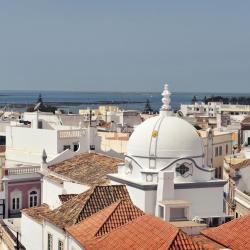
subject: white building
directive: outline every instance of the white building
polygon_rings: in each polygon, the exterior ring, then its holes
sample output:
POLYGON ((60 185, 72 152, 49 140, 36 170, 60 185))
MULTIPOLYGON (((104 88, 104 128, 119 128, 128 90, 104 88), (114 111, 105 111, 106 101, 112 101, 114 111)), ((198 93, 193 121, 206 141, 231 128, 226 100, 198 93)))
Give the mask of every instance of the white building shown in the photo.
POLYGON ((194 127, 184 120, 173 116, 170 106, 170 94, 168 90, 168 86, 166 83, 163 93, 163 105, 160 112, 160 115, 147 120, 137 127, 131 136, 128 143, 128 150, 125 159, 125 164, 119 166, 118 173, 108 175, 114 184, 126 184, 134 204, 144 211, 158 216, 168 221, 183 220, 191 220, 197 216, 206 220, 207 224, 217 224, 223 222, 225 215, 223 211, 223 188, 226 181, 214 178, 214 169, 205 165, 204 150, 202 140, 194 127))
POLYGON ((91 145, 93 150, 99 143, 96 129, 92 127, 85 128, 76 122, 72 122, 73 118, 65 116, 63 124, 71 124, 69 125, 64 125, 60 124, 57 115, 41 114, 36 112, 34 113, 24 113, 24 119, 25 123, 16 122, 12 122, 10 126, 6 128, 6 167, 16 166, 14 164, 40 165, 44 149, 47 156, 47 161, 59 162, 68 158, 70 154, 65 152, 67 149, 72 152, 71 157, 75 151, 76 153, 89 152, 91 145))
MULTIPOLYGON (((2 180, 4 188, 5 210, 5 218, 20 216, 20 210, 29 207, 40 204, 42 199, 40 166, 44 161, 48 165, 56 164, 71 158, 82 153, 100 149, 100 140, 95 127, 90 127, 86 128, 78 124, 78 119, 73 122, 74 118, 65 116, 63 122, 61 117, 58 121, 57 115, 36 113, 25 113, 23 122, 11 122, 10 126, 6 128, 6 150, 5 155, 6 159, 4 169, 4 176, 2 180)), ((79 193, 83 190, 79 188, 79 193)))
POLYGON ((231 119, 236 120, 241 120, 245 117, 249 115, 250 115, 250 105, 240 105, 228 104, 224 104, 221 102, 209 102, 206 104, 203 102, 196 102, 193 104, 182 104, 180 110, 184 116, 201 116, 216 117, 218 113, 219 114, 222 114, 220 115, 226 114, 230 115, 231 119))

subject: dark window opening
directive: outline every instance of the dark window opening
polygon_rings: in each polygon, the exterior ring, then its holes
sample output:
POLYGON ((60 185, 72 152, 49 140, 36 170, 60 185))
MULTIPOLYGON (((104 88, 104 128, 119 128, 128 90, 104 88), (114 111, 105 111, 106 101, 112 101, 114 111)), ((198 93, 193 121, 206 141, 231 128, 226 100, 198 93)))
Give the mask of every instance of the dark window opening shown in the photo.
POLYGON ((69 145, 64 145, 64 150, 71 149, 71 146, 69 145))
POLYGON ((74 144, 74 152, 76 152, 79 148, 79 144, 74 144))

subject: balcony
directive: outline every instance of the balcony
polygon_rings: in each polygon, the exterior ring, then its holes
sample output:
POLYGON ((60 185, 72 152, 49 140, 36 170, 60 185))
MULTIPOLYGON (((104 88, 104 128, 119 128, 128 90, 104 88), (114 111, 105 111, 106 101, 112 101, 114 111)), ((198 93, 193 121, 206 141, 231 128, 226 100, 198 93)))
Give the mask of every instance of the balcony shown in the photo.
POLYGON ((40 169, 40 166, 33 166, 27 167, 29 166, 23 167, 25 166, 19 166, 21 167, 13 168, 9 168, 5 169, 5 176, 14 175, 21 175, 28 174, 39 173, 40 169))
POLYGON ((85 135, 86 135, 86 130, 61 130, 59 131, 58 132, 58 138, 61 139, 76 138, 80 138, 85 135))

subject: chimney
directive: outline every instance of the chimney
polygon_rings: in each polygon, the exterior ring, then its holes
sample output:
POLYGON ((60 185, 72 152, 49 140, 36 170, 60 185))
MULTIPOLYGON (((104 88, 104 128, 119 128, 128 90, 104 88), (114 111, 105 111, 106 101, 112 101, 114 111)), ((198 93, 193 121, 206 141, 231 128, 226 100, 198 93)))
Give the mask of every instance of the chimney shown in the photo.
POLYGON ((172 171, 168 171, 164 172, 159 172, 158 178, 157 195, 157 202, 165 200, 170 200, 174 199, 174 172, 172 171))

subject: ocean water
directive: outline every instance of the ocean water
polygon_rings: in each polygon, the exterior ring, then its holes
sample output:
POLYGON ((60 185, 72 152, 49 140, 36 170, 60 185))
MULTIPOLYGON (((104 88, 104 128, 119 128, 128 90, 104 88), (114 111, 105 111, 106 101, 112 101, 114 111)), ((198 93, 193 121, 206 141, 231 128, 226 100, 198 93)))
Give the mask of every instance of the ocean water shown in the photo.
MULTIPOLYGON (((84 108, 95 108, 102 104, 113 102, 121 104, 114 104, 117 105, 122 109, 134 109, 143 110, 147 98, 150 102, 151 106, 154 110, 159 110, 161 103, 161 93, 151 92, 153 93, 133 92, 75 92, 53 91, 0 91, 0 106, 4 107, 6 104, 8 109, 12 109, 21 111, 25 110, 28 105, 35 103, 37 99, 39 94, 41 94, 45 103, 48 102, 54 104, 60 108, 64 109, 64 110, 77 113, 79 109, 84 108), (21 104, 18 108, 16 104, 21 104)), ((171 98, 171 105, 174 110, 178 110, 180 108, 180 104, 186 104, 190 103, 194 95, 196 96, 198 100, 202 100, 206 96, 208 97, 212 95, 231 96, 249 96, 250 94, 236 94, 214 93, 182 93, 172 93, 171 98)))

